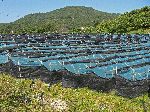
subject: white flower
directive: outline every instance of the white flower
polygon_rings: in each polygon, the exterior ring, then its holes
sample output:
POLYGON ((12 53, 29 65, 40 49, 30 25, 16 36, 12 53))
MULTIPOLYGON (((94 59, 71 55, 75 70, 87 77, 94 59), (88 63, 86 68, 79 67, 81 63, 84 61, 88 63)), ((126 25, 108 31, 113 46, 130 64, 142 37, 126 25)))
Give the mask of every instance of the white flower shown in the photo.
POLYGON ((52 100, 51 106, 54 110, 59 111, 66 111, 68 108, 68 106, 65 101, 59 100, 61 99, 57 99, 53 101, 52 100))

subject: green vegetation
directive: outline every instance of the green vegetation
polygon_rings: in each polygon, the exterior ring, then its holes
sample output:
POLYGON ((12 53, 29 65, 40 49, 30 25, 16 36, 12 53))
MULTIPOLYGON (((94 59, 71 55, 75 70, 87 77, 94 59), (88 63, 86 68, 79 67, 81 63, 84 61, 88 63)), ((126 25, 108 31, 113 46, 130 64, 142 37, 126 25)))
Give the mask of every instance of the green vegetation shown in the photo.
POLYGON ((108 20, 116 17, 120 14, 110 13, 109 13, 98 11, 90 7, 78 6, 69 6, 67 7, 55 10, 50 12, 44 13, 40 13, 30 14, 16 21, 9 24, 6 24, 0 25, 0 33, 10 33, 13 29, 14 33, 36 33, 53 32, 68 32, 69 30, 79 28, 85 26, 83 27, 93 26, 104 20, 108 20))
POLYGON ((115 92, 107 93, 102 93, 90 90, 87 88, 71 89, 73 88, 63 88, 62 89, 61 84, 57 84, 53 85, 49 88, 48 85, 47 85, 39 80, 35 80, 33 84, 32 81, 28 79, 17 79, 5 74, 0 74, 0 108, 1 112, 54 112, 58 111, 73 112, 142 112, 146 110, 147 110, 147 112, 150 110, 150 101, 147 94, 146 95, 131 99, 124 98, 120 96, 115 95, 115 92))
POLYGON ((130 12, 127 12, 121 15, 113 13, 109 13, 98 11, 94 9, 89 7, 79 6, 69 6, 67 7, 55 10, 50 12, 44 13, 40 13, 30 14, 14 22, 5 24, 0 24, 0 33, 4 33, 9 34, 13 29, 14 33, 46 33, 65 33, 63 32, 70 33, 150 33, 150 6, 146 6, 140 9, 137 9, 130 12))
POLYGON ((146 6, 146 7, 139 9, 134 10, 130 12, 124 13, 126 14, 121 15, 117 18, 113 20, 105 21, 104 21, 98 25, 97 25, 95 29, 93 29, 93 31, 96 30, 96 32, 102 33, 102 32, 106 33, 110 32, 108 33, 150 33, 150 6, 146 6))

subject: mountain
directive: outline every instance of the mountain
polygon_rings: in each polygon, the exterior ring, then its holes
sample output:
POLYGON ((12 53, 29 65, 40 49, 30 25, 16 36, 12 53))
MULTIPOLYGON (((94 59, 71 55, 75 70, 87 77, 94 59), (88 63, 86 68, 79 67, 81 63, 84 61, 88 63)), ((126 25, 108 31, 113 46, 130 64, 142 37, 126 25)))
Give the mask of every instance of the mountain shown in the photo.
POLYGON ((95 31, 99 33, 150 33, 150 6, 146 6, 140 9, 137 9, 130 12, 127 12, 112 20, 110 20, 102 22, 96 26, 94 27, 96 28, 91 27, 93 28, 88 31, 95 31))
POLYGON ((7 24, 1 24, 0 27, 0 33, 10 33, 11 29, 12 30, 16 33, 25 33, 25 32, 29 33, 33 33, 54 32, 67 32, 70 30, 78 28, 83 27, 93 26, 98 24, 104 20, 109 20, 117 17, 120 14, 110 13, 104 12, 96 10, 90 7, 80 6, 68 6, 63 8, 57 9, 53 11, 45 13, 40 13, 30 14, 25 16, 14 22, 7 24))

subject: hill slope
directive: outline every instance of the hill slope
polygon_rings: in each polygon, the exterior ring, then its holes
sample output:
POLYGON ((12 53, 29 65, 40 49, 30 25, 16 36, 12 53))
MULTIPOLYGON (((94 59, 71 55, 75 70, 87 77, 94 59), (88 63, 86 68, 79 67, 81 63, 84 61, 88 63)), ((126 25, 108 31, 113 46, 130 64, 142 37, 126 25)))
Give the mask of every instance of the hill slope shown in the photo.
POLYGON ((26 32, 30 33, 35 32, 41 33, 50 31, 51 32, 56 32, 54 31, 61 32, 65 32, 71 29, 78 28, 84 26, 93 26, 104 20, 106 20, 114 18, 118 16, 120 14, 110 13, 109 13, 98 11, 90 7, 78 6, 69 6, 67 7, 55 10, 50 12, 44 13, 40 13, 30 14, 16 21, 6 25, 4 23, 0 29, 0 33, 10 33, 11 29, 12 30, 16 33, 21 33, 26 32))
POLYGON ((125 13, 121 15, 117 18, 113 20, 103 22, 98 25, 97 25, 95 29, 94 28, 91 30, 95 30, 97 32, 103 33, 101 32, 109 33, 107 32, 112 33, 150 33, 150 6, 147 6, 140 9, 137 9, 130 12, 125 13))
POLYGON ((90 90, 87 88, 80 88, 76 89, 68 88, 64 88, 59 84, 53 85, 49 88, 46 84, 38 80, 34 81, 34 83, 33 84, 31 80, 25 79, 16 79, 12 77, 5 75, 0 74, 0 106, 1 112, 148 112, 149 109, 150 111, 150 101, 147 94, 144 95, 136 98, 130 99, 125 98, 115 95, 115 92, 107 93, 103 93, 90 90))

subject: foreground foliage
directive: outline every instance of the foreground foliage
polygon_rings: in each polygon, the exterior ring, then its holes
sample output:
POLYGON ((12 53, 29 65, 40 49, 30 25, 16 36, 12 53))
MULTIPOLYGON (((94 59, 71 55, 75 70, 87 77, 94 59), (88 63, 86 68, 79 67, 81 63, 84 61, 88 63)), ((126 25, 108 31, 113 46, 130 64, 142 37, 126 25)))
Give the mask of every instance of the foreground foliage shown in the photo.
POLYGON ((1 112, 49 112, 54 111, 79 112, 131 112, 141 112, 146 110, 148 112, 150 109, 150 101, 147 95, 131 99, 129 99, 118 96, 115 95, 115 92, 107 93, 102 93, 90 90, 87 88, 71 89, 73 88, 63 88, 62 89, 61 84, 57 84, 53 85, 49 88, 48 85, 47 85, 39 80, 33 81, 26 79, 17 79, 7 75, 1 74, 0 77, 0 108, 1 112))

